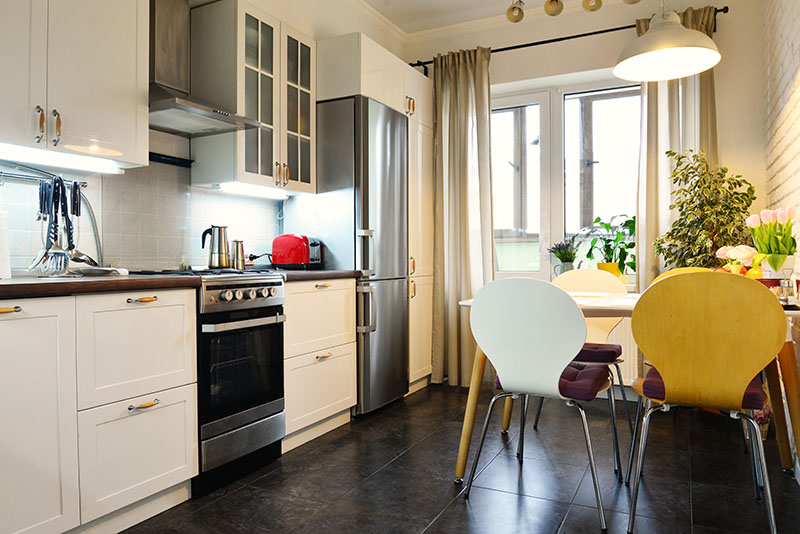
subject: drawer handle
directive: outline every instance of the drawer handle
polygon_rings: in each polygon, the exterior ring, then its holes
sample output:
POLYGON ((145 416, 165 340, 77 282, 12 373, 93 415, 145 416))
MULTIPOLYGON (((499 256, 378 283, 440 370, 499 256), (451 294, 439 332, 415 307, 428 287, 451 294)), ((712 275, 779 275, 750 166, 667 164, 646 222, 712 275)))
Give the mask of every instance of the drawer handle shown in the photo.
POLYGON ((329 283, 325 283, 319 284, 315 284, 315 288, 318 289, 322 289, 331 287, 331 284, 329 283))
POLYGON ((332 355, 333 354, 329 352, 321 355, 317 355, 316 358, 317 361, 325 360, 331 357, 332 355))
POLYGON ((3 314, 18 313, 22 311, 22 307, 20 306, 13 306, 15 307, 5 308, 0 308, 0 314, 3 314))
POLYGON ((131 412, 139 410, 143 410, 154 407, 160 403, 159 399, 154 399, 152 402, 144 403, 137 406, 131 405, 128 406, 128 411, 131 412))
POLYGON ((142 297, 135 299, 131 298, 127 298, 126 302, 129 304, 136 303, 147 303, 156 302, 158 299, 157 295, 152 297, 142 297))

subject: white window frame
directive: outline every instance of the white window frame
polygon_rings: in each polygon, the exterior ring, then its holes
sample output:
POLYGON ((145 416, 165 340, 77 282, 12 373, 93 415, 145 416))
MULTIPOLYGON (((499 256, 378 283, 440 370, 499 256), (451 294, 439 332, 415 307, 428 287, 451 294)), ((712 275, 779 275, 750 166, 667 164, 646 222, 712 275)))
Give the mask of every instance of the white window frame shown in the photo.
POLYGON ((521 272, 495 272, 495 279, 514 277, 539 278, 550 281, 553 277, 551 255, 547 251, 554 243, 562 241, 565 235, 565 203, 564 117, 564 97, 568 94, 628 87, 636 85, 614 77, 609 72, 608 76, 591 82, 569 83, 548 87, 541 87, 520 92, 492 94, 491 105, 492 111, 535 104, 540 104, 541 189, 540 272, 525 271, 521 272))

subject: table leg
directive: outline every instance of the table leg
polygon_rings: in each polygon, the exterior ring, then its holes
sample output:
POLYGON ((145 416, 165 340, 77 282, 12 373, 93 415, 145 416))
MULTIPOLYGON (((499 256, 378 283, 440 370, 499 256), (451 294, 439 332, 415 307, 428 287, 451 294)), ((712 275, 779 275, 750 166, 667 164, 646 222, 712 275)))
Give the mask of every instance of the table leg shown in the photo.
POLYGON ((502 423, 501 429, 503 434, 507 434, 510 425, 513 407, 514 402, 513 397, 506 397, 505 401, 503 418, 502 423))
POLYGON ((463 482, 471 439, 478 405, 480 391, 486 364, 486 357, 478 346, 475 354, 471 379, 463 424, 455 473, 455 481, 458 485, 463 482))
POLYGON ((783 346, 778 356, 778 362, 780 367, 789 414, 792 424, 795 443, 800 445, 800 377, 798 370, 794 349, 794 345, 791 341, 787 341, 783 346))
POLYGON ((772 410, 774 418, 777 442, 779 447, 782 468, 785 470, 793 468, 792 462, 791 451, 788 435, 788 428, 783 403, 783 397, 778 370, 777 360, 773 360, 766 368, 767 382, 770 397, 772 404, 772 410))

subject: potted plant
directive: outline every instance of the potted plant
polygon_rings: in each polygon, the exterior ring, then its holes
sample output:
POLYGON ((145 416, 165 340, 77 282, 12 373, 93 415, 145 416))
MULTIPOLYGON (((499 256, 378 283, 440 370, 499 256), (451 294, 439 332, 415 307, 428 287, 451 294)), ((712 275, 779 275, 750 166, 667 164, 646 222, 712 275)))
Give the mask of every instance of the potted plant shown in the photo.
POLYGON ((739 175, 729 176, 727 168, 710 168, 703 152, 689 151, 682 155, 670 150, 666 154, 675 160, 675 167, 671 174, 672 181, 678 188, 672 193, 673 203, 669 208, 677 210, 678 215, 668 232, 658 237, 654 242, 656 254, 663 257, 666 265, 672 267, 720 267, 726 263, 726 259, 716 257, 716 251, 725 246, 748 245, 753 243, 744 221, 755 198, 755 187, 739 175))
POLYGON ((635 245, 635 234, 636 218, 625 215, 618 215, 613 217, 607 222, 602 221, 598 216, 593 222, 593 226, 581 231, 593 236, 586 255, 587 259, 595 259, 595 255, 599 252, 599 258, 603 260, 597 264, 597 268, 612 273, 620 278, 627 268, 634 272, 636 268, 636 258, 633 252, 635 245))
POLYGON ((548 252, 554 255, 560 262, 561 272, 555 272, 558 265, 554 266, 554 271, 556 275, 569 271, 574 270, 574 262, 577 256, 578 249, 575 243, 575 235, 571 238, 555 244, 547 250, 548 252))

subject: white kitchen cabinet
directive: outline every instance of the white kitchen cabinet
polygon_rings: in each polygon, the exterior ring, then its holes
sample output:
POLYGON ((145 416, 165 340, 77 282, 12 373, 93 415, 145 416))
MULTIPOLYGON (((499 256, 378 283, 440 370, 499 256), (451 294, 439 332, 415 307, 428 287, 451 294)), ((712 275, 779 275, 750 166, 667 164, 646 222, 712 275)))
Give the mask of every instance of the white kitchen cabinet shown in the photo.
POLYGON ((409 121, 408 168, 408 224, 409 276, 431 276, 433 273, 434 197, 433 130, 414 119, 409 121))
POLYGON ((147 497, 197 475, 198 467, 196 385, 192 384, 83 411, 78 414, 80 463, 81 521, 85 523, 147 497))
POLYGON ((0 339, 2 343, 0 354, 4 370, 0 377, 0 403, 2 407, 2 433, 0 443, 0 532, 33 534, 63 532, 79 525, 78 454, 78 434, 76 410, 74 297, 0 301, 0 339))
POLYGON ((431 374, 432 370, 432 330, 433 296, 433 276, 423 276, 421 277, 412 277, 409 282, 409 382, 412 383, 431 374))
POLYGON ((144 0, 19 0, 12 2, 4 2, 0 19, 0 42, 6 52, 0 60, 6 78, 15 80, 0 87, 0 97, 4 103, 0 112, 0 141, 71 153, 105 157, 128 165, 146 165, 148 160, 148 81, 149 3, 144 0))
POLYGON ((286 360, 284 377, 286 430, 287 435, 345 410, 356 404, 356 371, 355 342, 291 358, 286 360))
POLYGON ((284 310, 287 318, 284 330, 284 356, 287 358, 344 344, 355 342, 355 280, 349 279, 320 280, 304 282, 290 282, 285 285, 285 299, 284 310))
POLYGON ((406 105, 411 107, 405 110, 407 115, 418 122, 429 128, 433 128, 433 81, 429 78, 417 70, 407 65, 404 71, 404 81, 406 100, 406 105))
POLYGON ((195 290, 177 289, 80 295, 76 297, 78 369, 78 409, 84 409, 190 383, 196 381, 196 335, 195 290))
POLYGON ((220 135, 192 139, 192 151, 195 162, 192 168, 192 185, 208 186, 227 181, 312 193, 316 191, 315 151, 316 97, 316 46, 314 41, 254 6, 240 0, 223 0, 192 9, 191 68, 192 72, 191 91, 194 96, 221 108, 258 120, 261 124, 260 128, 220 135))

